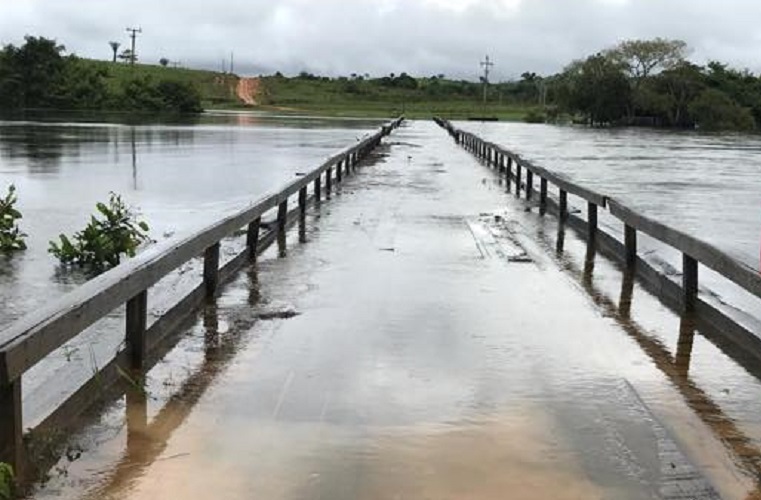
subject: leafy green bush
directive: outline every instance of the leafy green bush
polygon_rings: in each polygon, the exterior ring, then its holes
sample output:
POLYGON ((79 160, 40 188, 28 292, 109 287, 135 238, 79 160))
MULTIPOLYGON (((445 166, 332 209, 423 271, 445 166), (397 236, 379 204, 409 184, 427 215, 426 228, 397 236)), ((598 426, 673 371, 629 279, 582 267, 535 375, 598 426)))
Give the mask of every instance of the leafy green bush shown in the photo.
POLYGON ((524 120, 527 123, 537 124, 546 122, 546 118, 545 114, 541 111, 534 109, 532 109, 525 115, 524 120))
POLYGON ((697 124, 702 130, 728 130, 745 131, 755 129, 756 123, 750 110, 739 105, 723 92, 719 90, 709 88, 702 92, 699 97, 690 104, 689 110, 697 124))
POLYGON ((13 495, 14 479, 14 472, 12 467, 8 464, 0 462, 0 500, 11 500, 13 495))
POLYGON ((122 256, 134 257, 139 246, 149 240, 148 233, 149 227, 145 222, 137 220, 137 216, 130 207, 125 204, 120 195, 111 193, 108 205, 99 202, 96 206, 97 210, 102 219, 92 215, 90 222, 85 229, 74 234, 71 239, 64 235, 60 235, 60 243, 51 241, 49 252, 59 259, 62 264, 80 267, 99 272, 119 264, 122 256))
POLYGON ((20 231, 17 221, 22 218, 22 214, 14 207, 17 201, 15 185, 9 187, 5 198, 0 199, 0 252, 7 253, 26 249, 26 245, 24 241, 26 235, 20 231))

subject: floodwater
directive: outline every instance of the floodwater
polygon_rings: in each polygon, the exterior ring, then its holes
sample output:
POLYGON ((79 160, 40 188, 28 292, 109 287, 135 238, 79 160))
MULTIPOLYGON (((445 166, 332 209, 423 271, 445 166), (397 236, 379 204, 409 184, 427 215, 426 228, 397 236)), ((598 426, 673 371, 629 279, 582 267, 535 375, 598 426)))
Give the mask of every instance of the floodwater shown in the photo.
MULTIPOLYGON (((733 134, 712 134, 644 129, 593 129, 585 127, 538 125, 515 123, 461 123, 456 125, 515 152, 538 165, 564 175, 579 184, 615 198, 636 211, 710 243, 753 269, 761 270, 761 137, 757 135, 733 134)), ((744 322, 755 322, 754 318, 761 318, 761 301, 712 271, 701 269, 701 291, 716 304, 732 308, 744 322)), ((681 253, 643 235, 640 240, 640 252, 657 268, 670 275, 677 275, 681 269, 681 253)), ((623 240, 623 224, 602 210, 600 223, 609 233, 623 240)), ((577 208, 584 211, 584 203, 578 203, 577 208)))
POLYGON ((591 129, 586 127, 537 125, 514 123, 458 123, 457 126, 503 146, 552 171, 564 174, 581 185, 616 198, 637 211, 697 237, 714 245, 756 269, 760 269, 759 257, 761 246, 761 136, 738 134, 710 134, 643 129, 591 129))
MULTIPOLYGON (((65 116, 46 121, 0 121, 0 187, 16 184, 22 216, 21 226, 27 237, 28 250, 9 257, 0 256, 0 330, 14 320, 71 291, 87 278, 79 273, 61 269, 48 251, 49 242, 62 233, 70 234, 84 227, 98 202, 107 200, 110 192, 119 193, 151 226, 150 237, 159 242, 196 231, 292 180, 297 174, 314 169, 325 159, 381 126, 378 120, 326 119, 246 113, 213 113, 187 122, 127 124, 65 120, 65 116)), ((24 375, 24 413, 29 426, 39 422, 123 347, 123 309, 118 309, 41 362, 24 375)), ((149 290, 149 318, 156 319, 199 283, 200 263, 193 260, 149 290)), ((222 262, 236 249, 223 247, 222 262)))
POLYGON ((654 499, 757 499, 761 473, 761 385, 758 378, 655 299, 604 259, 586 260, 583 242, 572 232, 563 233, 565 250, 557 252, 558 226, 551 217, 541 217, 507 192, 493 173, 461 150, 433 123, 414 122, 394 133, 382 150, 339 188, 339 195, 309 211, 305 244, 289 237, 287 259, 269 254, 241 275, 197 319, 168 356, 148 373, 144 390, 130 389, 93 417, 69 441, 66 453, 32 494, 36 498, 148 499, 152 498, 395 499, 654 499))
POLYGON ((98 201, 107 201, 110 192, 119 193, 151 226, 151 238, 159 241, 203 227, 293 179, 297 173, 311 170, 333 153, 353 143, 364 134, 377 128, 381 122, 376 120, 338 120, 272 116, 249 113, 214 113, 186 123, 128 125, 116 123, 0 121, 0 190, 15 183, 19 199, 18 207, 23 214, 22 229, 28 236, 28 250, 9 259, 0 257, 0 328, 44 303, 62 295, 81 282, 81 277, 60 271, 55 260, 48 252, 48 243, 62 233, 71 234, 85 226, 98 201))

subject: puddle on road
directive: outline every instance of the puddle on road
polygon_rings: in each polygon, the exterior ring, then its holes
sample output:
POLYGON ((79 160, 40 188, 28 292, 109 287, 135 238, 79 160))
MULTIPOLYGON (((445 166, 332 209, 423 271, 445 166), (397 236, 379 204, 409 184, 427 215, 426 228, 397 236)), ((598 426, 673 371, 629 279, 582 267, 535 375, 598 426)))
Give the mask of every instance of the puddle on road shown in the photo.
POLYGON ((591 483, 578 465, 577 457, 555 439, 550 423, 539 414, 509 415, 487 421, 391 429, 373 429, 361 436, 346 428, 312 423, 283 426, 265 422, 233 419, 218 438, 199 430, 214 424, 192 423, 197 432, 187 432, 139 477, 126 488, 100 489, 88 498, 127 498, 134 500, 161 498, 221 498, 232 499, 265 498, 322 498, 334 500, 375 500, 385 499, 490 500, 503 499, 508 491, 511 498, 532 499, 588 499, 615 498, 591 483), (228 439, 232 433, 238 436, 237 441, 228 439))

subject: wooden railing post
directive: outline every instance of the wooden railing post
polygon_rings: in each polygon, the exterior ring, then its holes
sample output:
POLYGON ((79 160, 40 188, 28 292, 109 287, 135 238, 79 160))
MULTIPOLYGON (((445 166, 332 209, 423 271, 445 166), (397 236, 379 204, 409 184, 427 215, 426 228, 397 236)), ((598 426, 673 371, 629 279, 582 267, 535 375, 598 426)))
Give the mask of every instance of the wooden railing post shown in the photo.
POLYGON ((688 313, 693 312, 697 301, 698 289, 698 261, 686 254, 683 254, 683 310, 688 313))
POLYGON ((588 230, 588 249, 591 254, 596 248, 596 243, 598 227, 598 206, 594 203, 588 201, 588 218, 587 222, 588 230))
POLYGON ((624 237, 625 243, 625 260, 626 270, 630 272, 634 270, 636 266, 637 252, 637 232, 635 228, 625 224, 625 233, 624 237))
POLYGON ((337 163, 336 168, 336 183, 339 184, 342 182, 343 178, 343 166, 344 160, 342 159, 337 163))
POLYGON ((316 179, 314 181, 313 187, 315 199, 316 203, 321 201, 321 175, 318 175, 316 179))
POLYGON ((545 215, 547 210, 548 185, 547 179, 541 177, 540 184, 540 215, 545 215))
POLYGON ((261 224, 261 217, 258 217, 252 222, 248 225, 247 232, 247 246, 251 260, 255 261, 257 258, 258 250, 258 246, 259 236, 261 224))
POLYGON ((147 350, 146 338, 147 322, 147 289, 140 293, 128 301, 126 307, 126 344, 132 369, 141 371, 144 369, 147 350))
POLYGON ((299 212, 299 238, 302 243, 306 241, 306 222, 307 200, 307 190, 306 186, 299 190, 298 198, 299 212))
POLYGON ((508 157, 507 164, 506 177, 508 181, 508 185, 509 187, 511 180, 512 182, 512 168, 513 162, 512 157, 508 157))
POLYGON ((516 163, 516 197, 520 198, 521 185, 522 181, 522 167, 520 163, 516 163))
POLYGON ((278 204, 277 225, 277 230, 279 235, 284 235, 286 232, 287 221, 288 207, 288 203, 287 199, 278 204))
POLYGON ((326 198, 330 198, 332 190, 332 167, 329 167, 326 171, 326 179, 325 183, 326 187, 326 198))
POLYGON ((532 171, 527 169, 526 178, 526 200, 531 200, 533 196, 533 173, 532 171))
POLYGON ((22 385, 21 376, 6 385, 0 385, 0 461, 10 464, 19 478, 23 475, 23 467, 24 461, 22 406, 22 385))
POLYGON ((561 221, 565 221, 568 216, 568 196, 566 191, 561 189, 559 192, 559 212, 558 216, 561 221))
POLYGON ((207 249, 204 258, 204 282, 207 298, 211 298, 215 296, 219 283, 220 242, 218 242, 207 249))

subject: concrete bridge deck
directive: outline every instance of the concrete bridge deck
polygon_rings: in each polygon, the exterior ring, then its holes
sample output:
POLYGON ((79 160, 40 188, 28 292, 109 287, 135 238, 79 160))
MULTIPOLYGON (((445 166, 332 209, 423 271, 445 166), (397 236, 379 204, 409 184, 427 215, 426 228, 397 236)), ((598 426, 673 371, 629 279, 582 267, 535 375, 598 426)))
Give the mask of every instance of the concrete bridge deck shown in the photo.
POLYGON ((191 331, 187 345, 151 373, 148 388, 149 421, 143 436, 129 438, 122 422, 110 412, 74 440, 82 455, 35 493, 40 498, 63 496, 92 498, 445 499, 556 498, 743 498, 752 486, 717 440, 687 406, 669 378, 614 317, 596 304, 566 265, 538 239, 543 224, 499 184, 493 174, 460 149, 434 124, 416 122, 396 132, 377 161, 343 184, 334 199, 311 212, 306 244, 291 243, 287 259, 267 258, 230 287, 191 331), (173 390, 166 409, 153 411, 154 402, 173 390), (176 388, 156 382, 176 373, 176 388))

